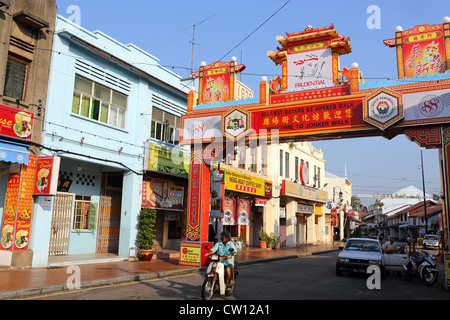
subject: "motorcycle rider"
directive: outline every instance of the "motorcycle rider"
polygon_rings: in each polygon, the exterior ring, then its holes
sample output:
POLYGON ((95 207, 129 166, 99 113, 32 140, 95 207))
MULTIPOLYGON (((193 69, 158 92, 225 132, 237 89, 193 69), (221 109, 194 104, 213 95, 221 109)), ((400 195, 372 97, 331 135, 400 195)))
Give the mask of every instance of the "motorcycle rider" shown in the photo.
POLYGON ((226 259, 222 261, 226 269, 226 282, 228 287, 230 284, 232 268, 234 268, 234 256, 238 253, 235 244, 231 241, 231 236, 228 231, 224 230, 220 235, 220 241, 215 244, 209 253, 205 254, 206 258, 210 256, 217 252, 221 256, 226 256, 226 259))

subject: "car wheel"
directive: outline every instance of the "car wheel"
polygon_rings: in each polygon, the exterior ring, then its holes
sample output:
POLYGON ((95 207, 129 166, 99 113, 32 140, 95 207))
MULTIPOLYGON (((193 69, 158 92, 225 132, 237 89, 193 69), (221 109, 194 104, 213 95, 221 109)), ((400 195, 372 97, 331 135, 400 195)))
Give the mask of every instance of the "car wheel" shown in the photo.
POLYGON ((343 272, 343 271, 339 269, 340 268, 336 266, 336 275, 338 276, 342 276, 343 272))

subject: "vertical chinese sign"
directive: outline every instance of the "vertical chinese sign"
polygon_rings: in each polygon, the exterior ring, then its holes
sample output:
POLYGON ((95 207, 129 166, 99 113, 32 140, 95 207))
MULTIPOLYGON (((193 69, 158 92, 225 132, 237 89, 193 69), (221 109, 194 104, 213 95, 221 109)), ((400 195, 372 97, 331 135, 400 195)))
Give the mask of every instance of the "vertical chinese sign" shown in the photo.
POLYGON ((29 236, 31 224, 31 218, 33 202, 33 193, 36 165, 36 157, 30 154, 28 166, 22 166, 21 173, 11 173, 8 178, 7 192, 5 202, 5 213, 2 226, 1 241, 1 249, 6 250, 28 250, 29 236))
POLYGON ((8 177, 7 191, 6 195, 5 204, 5 211, 2 224, 1 243, 3 250, 12 250, 14 241, 16 216, 17 210, 18 198, 20 186, 20 173, 10 173, 8 177))
POLYGON ((336 226, 337 224, 337 210, 335 209, 331 209, 331 226, 336 226))

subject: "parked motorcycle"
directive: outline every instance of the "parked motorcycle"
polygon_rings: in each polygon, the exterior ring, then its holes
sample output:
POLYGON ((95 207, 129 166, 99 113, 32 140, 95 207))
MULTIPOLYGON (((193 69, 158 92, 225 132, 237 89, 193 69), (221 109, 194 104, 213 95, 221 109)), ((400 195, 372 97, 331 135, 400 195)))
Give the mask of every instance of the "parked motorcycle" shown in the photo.
POLYGON ((403 266, 405 273, 405 280, 410 281, 414 278, 421 279, 424 284, 430 286, 436 283, 438 279, 438 273, 436 267, 436 257, 432 254, 424 251, 420 251, 424 254, 418 258, 413 257, 412 255, 410 256, 407 264, 403 266))
MULTIPOLYGON (((224 264, 219 260, 223 260, 227 259, 226 256, 221 256, 215 253, 210 256, 211 262, 208 267, 205 275, 205 279, 203 283, 202 288, 201 294, 203 300, 211 300, 213 296, 217 293, 222 296, 228 296, 233 294, 235 289, 236 281, 238 274, 238 265, 235 261, 231 276, 230 284, 228 287, 225 280, 226 276, 226 269, 224 264)), ((230 253, 233 254, 234 250, 230 248, 230 253)), ((210 248, 205 248, 208 250, 210 248)))

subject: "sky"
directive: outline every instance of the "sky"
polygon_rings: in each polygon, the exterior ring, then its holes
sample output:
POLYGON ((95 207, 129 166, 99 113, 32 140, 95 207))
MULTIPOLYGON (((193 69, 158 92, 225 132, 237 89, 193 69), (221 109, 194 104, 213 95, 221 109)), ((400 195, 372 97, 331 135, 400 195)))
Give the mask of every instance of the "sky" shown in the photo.
MULTIPOLYGON (((89 31, 99 30, 125 44, 132 43, 157 57, 160 63, 184 78, 189 77, 192 60, 195 72, 203 60, 208 64, 220 60, 229 62, 234 55, 239 63, 245 64, 246 68, 237 78, 257 93, 261 77, 274 78, 281 74, 281 67, 274 64, 267 56, 267 51, 277 51, 276 36, 301 31, 310 25, 316 28, 333 25, 340 34, 350 38, 353 52, 341 57, 341 67, 348 67, 356 61, 367 82, 383 79, 397 79, 397 70, 395 49, 384 46, 383 40, 393 38, 395 26, 402 26, 404 30, 423 24, 439 24, 444 16, 450 16, 449 0, 429 1, 399 1, 357 0, 345 1, 263 0, 193 1, 105 0, 57 0, 58 14, 75 21, 89 31), (194 52, 192 56, 192 41, 195 24, 194 52)), ((412 184, 422 190, 421 152, 419 146, 401 135, 389 140, 379 137, 348 139, 314 142, 313 146, 323 151, 326 161, 325 170, 339 176, 346 176, 353 186, 353 194, 389 194, 412 184)), ((441 194, 441 188, 438 151, 423 149, 424 172, 427 194, 441 194)))

